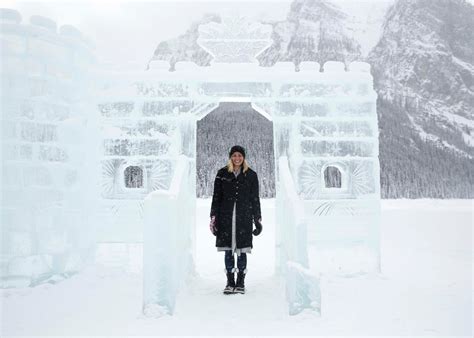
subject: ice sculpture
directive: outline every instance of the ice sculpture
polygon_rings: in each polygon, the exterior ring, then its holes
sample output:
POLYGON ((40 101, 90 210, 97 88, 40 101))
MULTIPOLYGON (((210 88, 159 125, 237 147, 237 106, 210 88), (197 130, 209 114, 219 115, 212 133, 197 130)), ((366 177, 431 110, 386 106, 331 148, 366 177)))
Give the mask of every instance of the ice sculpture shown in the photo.
POLYGON ((178 285, 173 284, 191 272, 194 249, 194 214, 183 220, 172 200, 183 198, 185 206, 191 205, 181 194, 195 195, 196 123, 223 102, 249 102, 254 110, 273 122, 277 205, 277 270, 286 276, 290 313, 297 313, 305 308, 319 309, 318 275, 328 273, 348 275, 379 270, 379 226, 380 198, 376 99, 369 64, 358 62, 345 65, 339 62, 326 62, 321 69, 317 62, 304 62, 296 66, 289 62, 280 62, 271 67, 260 67, 254 57, 270 44, 271 30, 268 26, 247 22, 243 19, 223 19, 222 23, 202 26, 199 43, 215 57, 210 67, 200 67, 190 62, 178 62, 173 73, 166 61, 154 61, 147 72, 94 67, 89 44, 74 27, 63 26, 57 34, 55 22, 43 17, 32 17, 29 25, 21 24, 21 16, 16 11, 1 10, 2 63, 2 268, 3 285, 30 285, 52 274, 76 270, 91 242, 90 232, 96 233, 98 241, 144 242, 144 312, 154 313, 172 312, 178 285), (160 215, 188 234, 181 241, 173 240, 175 234, 160 228, 160 215), (185 255, 176 257, 181 264, 170 264, 160 259, 166 246, 185 255), (144 202, 152 206, 150 214, 144 202))
POLYGON ((199 37, 197 41, 201 47, 213 56, 213 62, 223 62, 227 63, 244 62, 252 62, 257 63, 257 55, 272 45, 273 40, 271 39, 272 29, 271 25, 264 25, 255 22, 251 22, 243 17, 223 17, 222 23, 217 23, 213 22, 199 26, 199 37))
POLYGON ((87 142, 94 142, 94 137, 87 137, 87 113, 92 111, 86 101, 89 67, 94 62, 90 43, 72 26, 61 26, 58 32, 55 21, 39 16, 32 16, 29 23, 23 23, 21 16, 16 10, 0 9, 1 41, 1 76, 2 172, 1 231, 2 235, 1 252, 1 287, 32 286, 50 278, 55 281, 78 271, 87 260, 95 241, 93 234, 91 213, 93 209, 94 183, 99 179, 88 159, 92 155, 87 142))
POLYGON ((369 64, 353 61, 346 70, 344 64, 337 62, 325 62, 322 73, 317 62, 302 62, 297 72, 293 63, 283 62, 271 67, 261 67, 254 62, 254 57, 265 45, 266 37, 252 32, 266 32, 240 21, 238 34, 232 31, 236 21, 223 20, 222 24, 204 25, 200 30, 204 36, 197 41, 216 58, 209 67, 201 67, 189 62, 177 62, 175 72, 170 72, 168 62, 154 61, 147 73, 135 78, 136 86, 116 88, 112 91, 125 92, 140 114, 148 114, 150 120, 175 126, 181 142, 178 148, 170 148, 158 156, 171 160, 172 168, 179 154, 184 154, 195 171, 195 146, 196 122, 214 109, 222 102, 250 102, 254 109, 273 122, 277 185, 277 271, 286 274, 288 300, 290 305, 290 313, 295 314, 306 308, 320 311, 319 275, 326 273, 348 275, 379 270, 379 222, 380 202, 376 95, 373 89, 369 64), (291 218, 289 206, 301 204, 297 216, 303 223, 291 218), (281 159, 288 166, 285 183, 281 182, 281 159), (295 192, 290 199, 287 195, 291 185, 295 192), (297 254, 291 249, 296 247, 304 251, 297 254), (237 44, 244 39, 246 44, 237 44))

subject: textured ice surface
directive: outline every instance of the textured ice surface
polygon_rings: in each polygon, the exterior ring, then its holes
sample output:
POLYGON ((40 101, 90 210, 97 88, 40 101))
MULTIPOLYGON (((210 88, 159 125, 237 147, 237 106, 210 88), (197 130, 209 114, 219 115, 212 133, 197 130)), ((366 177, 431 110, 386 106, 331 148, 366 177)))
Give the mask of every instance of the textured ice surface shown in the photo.
POLYGON ((2 234, 1 253, 1 287, 32 286, 44 280, 56 280, 80 270, 91 254, 96 240, 92 230, 95 188, 91 183, 98 181, 93 165, 96 136, 88 132, 87 123, 92 107, 87 89, 89 83, 89 70, 94 61, 89 42, 84 39, 78 30, 71 26, 63 26, 58 29, 56 23, 49 18, 34 16, 27 22, 23 22, 20 14, 14 10, 0 9, 0 17, 2 46, 1 51, 1 75, 2 177, 1 230, 2 234))
POLYGON ((194 249, 195 236, 194 232, 195 220, 195 194, 192 194, 190 168, 187 159, 183 154, 178 160, 169 191, 160 190, 150 193, 145 200, 145 214, 143 252, 144 281, 143 286, 143 312, 152 316, 163 314, 173 314, 177 294, 194 269, 194 249), (157 309, 166 309, 166 311, 157 311, 157 309))

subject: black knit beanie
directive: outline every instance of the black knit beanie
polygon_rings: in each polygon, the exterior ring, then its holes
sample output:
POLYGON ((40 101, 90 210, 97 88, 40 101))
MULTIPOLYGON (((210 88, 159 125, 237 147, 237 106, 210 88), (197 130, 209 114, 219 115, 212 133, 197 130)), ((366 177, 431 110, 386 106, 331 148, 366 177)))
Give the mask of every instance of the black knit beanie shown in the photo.
POLYGON ((246 154, 245 156, 245 150, 242 146, 236 145, 232 147, 229 153, 229 158, 231 157, 234 152, 238 152, 241 153, 244 158, 245 158, 246 154))

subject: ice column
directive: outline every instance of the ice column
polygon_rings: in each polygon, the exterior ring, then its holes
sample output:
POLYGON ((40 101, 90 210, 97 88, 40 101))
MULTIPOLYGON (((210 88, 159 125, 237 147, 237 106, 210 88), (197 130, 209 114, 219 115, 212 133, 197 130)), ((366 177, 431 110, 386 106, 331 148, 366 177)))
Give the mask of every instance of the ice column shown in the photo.
POLYGON ((306 309, 312 310, 319 314, 321 313, 321 295, 319 285, 319 277, 310 271, 308 262, 307 241, 307 227, 303 209, 302 202, 298 197, 288 164, 288 160, 286 156, 281 156, 278 161, 279 169, 279 177, 277 186, 276 209, 277 245, 277 272, 281 273, 285 280, 286 288, 286 296, 288 303, 290 315, 295 315, 306 309))
POLYGON ((177 295, 179 291, 194 270, 193 255, 195 204, 195 195, 191 195, 189 180, 194 178, 190 173, 190 167, 187 158, 183 155, 179 157, 169 190, 160 190, 152 192, 145 198, 144 233, 144 253, 143 310, 145 315, 154 317, 166 314, 173 314, 177 295))

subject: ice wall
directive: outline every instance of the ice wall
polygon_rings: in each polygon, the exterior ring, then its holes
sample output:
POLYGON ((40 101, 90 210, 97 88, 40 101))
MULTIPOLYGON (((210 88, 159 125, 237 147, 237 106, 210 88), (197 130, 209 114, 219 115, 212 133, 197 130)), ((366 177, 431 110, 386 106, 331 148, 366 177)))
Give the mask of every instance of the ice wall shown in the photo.
POLYGON ((376 94, 373 89, 370 67, 367 63, 353 62, 350 66, 349 71, 345 71, 342 64, 334 62, 326 62, 325 69, 337 83, 316 84, 303 88, 294 87, 292 95, 295 99, 312 96, 312 103, 299 103, 286 111, 292 117, 295 136, 290 143, 291 163, 294 174, 297 178, 299 194, 304 201, 306 215, 308 223, 308 249, 310 257, 315 257, 311 262, 312 269, 321 272, 348 275, 380 271, 380 171, 378 155, 378 126, 376 110, 376 94))
POLYGON ((90 111, 87 88, 89 67, 94 61, 91 45, 76 28, 66 25, 60 27, 51 19, 39 16, 32 16, 27 23, 16 10, 0 9, 1 69, 2 178, 1 225, 2 240, 1 247, 1 287, 34 285, 49 278, 59 279, 77 271, 87 259, 95 242, 90 227, 90 213, 93 209, 92 192, 96 183, 94 169, 88 160, 94 156, 94 150, 88 146, 94 137, 87 122, 90 111))
MULTIPOLYGON (((95 72, 97 83, 94 110, 97 116, 101 138, 100 145, 100 201, 97 230, 99 241, 112 242, 143 242, 144 198, 151 192, 168 190, 175 171, 177 159, 181 153, 185 155, 191 171, 195 174, 195 120, 190 112, 196 109, 187 83, 161 81, 161 77, 153 77, 151 73, 135 70, 131 71, 117 70, 104 65, 95 72)), ((189 191, 195 192, 195 178, 189 180, 189 191)))
MULTIPOLYGON (((346 66, 339 62, 325 62, 321 70, 317 62, 303 62, 297 69, 293 63, 282 62, 270 67, 262 67, 254 63, 213 63, 208 67, 200 67, 190 62, 178 62, 173 72, 169 71, 169 63, 164 61, 151 62, 149 71, 103 71, 102 78, 107 80, 100 92, 97 110, 101 113, 104 139, 104 180, 102 196, 110 203, 126 210, 125 203, 133 203, 132 199, 158 189, 165 189, 169 186, 177 157, 181 154, 186 156, 195 173, 196 122, 214 109, 222 102, 250 102, 253 108, 273 122, 275 162, 280 156, 287 156, 297 192, 304 204, 304 211, 308 224, 308 249, 312 268, 321 271, 348 274, 378 270, 378 236, 380 199, 376 99, 369 64, 355 61, 346 66), (125 168, 139 162, 148 179, 154 175, 152 167, 156 162, 161 167, 160 182, 155 188, 150 184, 140 192, 125 190, 122 175, 125 168), (122 163, 109 172, 109 163, 122 163), (119 188, 113 186, 112 182, 122 184, 119 188)), ((129 221, 124 223, 123 241, 141 230, 129 221)))

